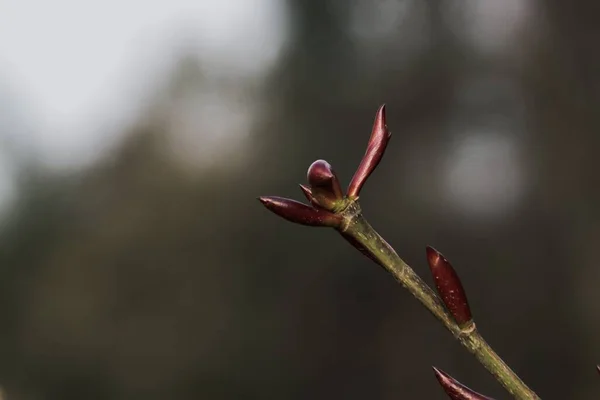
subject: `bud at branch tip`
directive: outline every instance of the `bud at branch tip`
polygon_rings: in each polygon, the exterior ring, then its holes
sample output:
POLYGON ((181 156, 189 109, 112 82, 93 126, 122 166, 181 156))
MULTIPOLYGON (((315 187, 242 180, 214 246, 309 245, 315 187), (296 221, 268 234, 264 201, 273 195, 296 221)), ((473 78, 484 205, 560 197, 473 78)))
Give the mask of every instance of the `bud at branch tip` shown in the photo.
POLYGON ((378 165, 382 158, 391 136, 386 124, 385 104, 378 109, 373 126, 372 131, 365 154, 349 185, 347 193, 348 197, 353 198, 357 198, 365 182, 378 165))
POLYGON ((317 206, 330 211, 337 209, 339 205, 343 202, 343 193, 338 179, 331 165, 326 160, 317 160, 311 164, 307 172, 307 179, 310 186, 311 196, 317 206))

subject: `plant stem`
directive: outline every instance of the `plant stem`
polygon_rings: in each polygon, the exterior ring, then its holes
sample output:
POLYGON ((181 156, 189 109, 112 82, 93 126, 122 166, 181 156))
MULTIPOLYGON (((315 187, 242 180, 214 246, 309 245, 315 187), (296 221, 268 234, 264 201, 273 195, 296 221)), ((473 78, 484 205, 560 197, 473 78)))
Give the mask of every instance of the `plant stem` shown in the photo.
POLYGON ((360 207, 356 201, 351 201, 346 208, 339 214, 343 216, 343 224, 338 230, 348 240, 358 245, 364 253, 388 271, 432 313, 477 359, 513 397, 517 399, 530 400, 539 398, 507 365, 481 336, 472 321, 464 326, 459 326, 445 308, 439 297, 415 272, 411 267, 402 260, 394 250, 373 228, 362 215, 360 207))

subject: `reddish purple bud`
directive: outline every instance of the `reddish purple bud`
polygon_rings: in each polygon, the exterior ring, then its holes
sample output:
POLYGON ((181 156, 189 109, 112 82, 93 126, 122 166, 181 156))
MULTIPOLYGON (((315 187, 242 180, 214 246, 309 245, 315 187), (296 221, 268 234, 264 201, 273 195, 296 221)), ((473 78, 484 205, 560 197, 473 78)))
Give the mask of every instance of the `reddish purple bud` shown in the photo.
POLYGON ((289 221, 304 225, 315 226, 338 227, 341 221, 341 217, 325 210, 313 208, 307 205, 294 200, 272 196, 258 197, 262 204, 271 211, 289 221))
POLYGON ((600 374, 600 365, 597 365, 596 367, 599 374, 600 374))
POLYGON ((359 166, 352 179, 347 192, 348 197, 353 198, 357 198, 362 187, 368 178, 378 165, 382 158, 392 133, 387 129, 385 111, 385 104, 379 108, 377 112, 366 152, 359 166))
POLYGON ((310 185, 311 195, 320 207, 329 210, 334 210, 343 198, 343 193, 338 179, 330 164, 323 160, 317 160, 310 165, 307 174, 307 178, 310 185))
POLYGON ((312 194, 312 192, 310 188, 304 185, 301 184, 299 185, 303 193, 307 199, 312 205, 317 206, 318 206, 318 204, 312 194))
POLYGON ((345 233, 341 232, 340 232, 343 238, 347 240, 350 244, 370 259, 377 264, 381 266, 384 266, 380 260, 370 251, 367 249, 359 242, 353 237, 345 233))
POLYGON ((492 398, 485 396, 474 391, 463 385, 459 382, 446 373, 440 370, 435 367, 433 367, 436 377, 443 389, 449 397, 453 400, 493 400, 492 398))
POLYGON ((472 317, 465 291, 457 274, 452 266, 444 256, 439 252, 428 245, 426 249, 428 262, 439 294, 446 307, 460 327, 472 321, 472 317))

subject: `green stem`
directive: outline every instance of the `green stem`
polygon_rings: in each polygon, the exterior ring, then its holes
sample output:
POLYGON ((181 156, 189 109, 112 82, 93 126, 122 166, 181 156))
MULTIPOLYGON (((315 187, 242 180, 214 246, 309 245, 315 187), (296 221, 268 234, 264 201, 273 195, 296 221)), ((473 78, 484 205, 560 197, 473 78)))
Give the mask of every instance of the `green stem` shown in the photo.
POLYGON ((513 397, 517 399, 530 400, 539 398, 508 366, 496 353, 478 332, 474 323, 470 323, 465 326, 459 326, 447 311, 439 297, 415 272, 411 267, 402 260, 394 250, 372 227, 362 215, 360 207, 357 202, 353 200, 341 214, 345 221, 339 229, 340 233, 347 239, 360 247, 363 252, 389 272, 431 312, 477 359, 513 397))

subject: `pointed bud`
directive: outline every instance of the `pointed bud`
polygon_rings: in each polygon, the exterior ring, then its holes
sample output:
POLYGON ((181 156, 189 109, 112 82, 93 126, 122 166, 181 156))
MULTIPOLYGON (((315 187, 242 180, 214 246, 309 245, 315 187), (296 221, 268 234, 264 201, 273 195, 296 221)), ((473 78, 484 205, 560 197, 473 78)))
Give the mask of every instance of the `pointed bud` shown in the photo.
POLYGON ((597 365, 596 367, 599 374, 600 374, 600 365, 597 365))
POLYGON ((318 206, 318 204, 312 194, 312 192, 310 188, 304 185, 300 184, 299 185, 303 193, 309 202, 314 206, 318 206))
POLYGON ((379 265, 385 267, 379 259, 372 253, 361 244, 353 237, 345 233, 341 232, 340 232, 343 238, 347 240, 350 244, 374 262, 379 265))
POLYGON ((382 158, 392 133, 387 129, 385 111, 385 105, 382 105, 377 112, 366 152, 359 166, 352 179, 347 192, 348 197, 353 198, 357 198, 361 189, 368 178, 378 165, 382 158))
POLYGON ((426 250, 428 262, 434 279, 437 290, 446 307, 459 326, 463 326, 472 321, 472 317, 466 294, 459 278, 451 264, 445 259, 443 255, 433 248, 428 246, 426 250))
POLYGON ((271 211, 289 221, 303 225, 314 226, 338 227, 341 221, 341 217, 325 210, 313 208, 305 204, 289 199, 271 196, 258 197, 262 204, 271 211))
POLYGON ((494 400, 489 397, 485 396, 474 391, 463 385, 449 375, 433 366, 436 377, 443 389, 449 397, 453 400, 494 400))
POLYGON ((338 179, 330 164, 326 161, 322 160, 317 160, 310 165, 307 174, 307 178, 310 185, 311 194, 315 201, 320 207, 330 211, 335 209, 340 204, 343 199, 343 193, 338 179))

